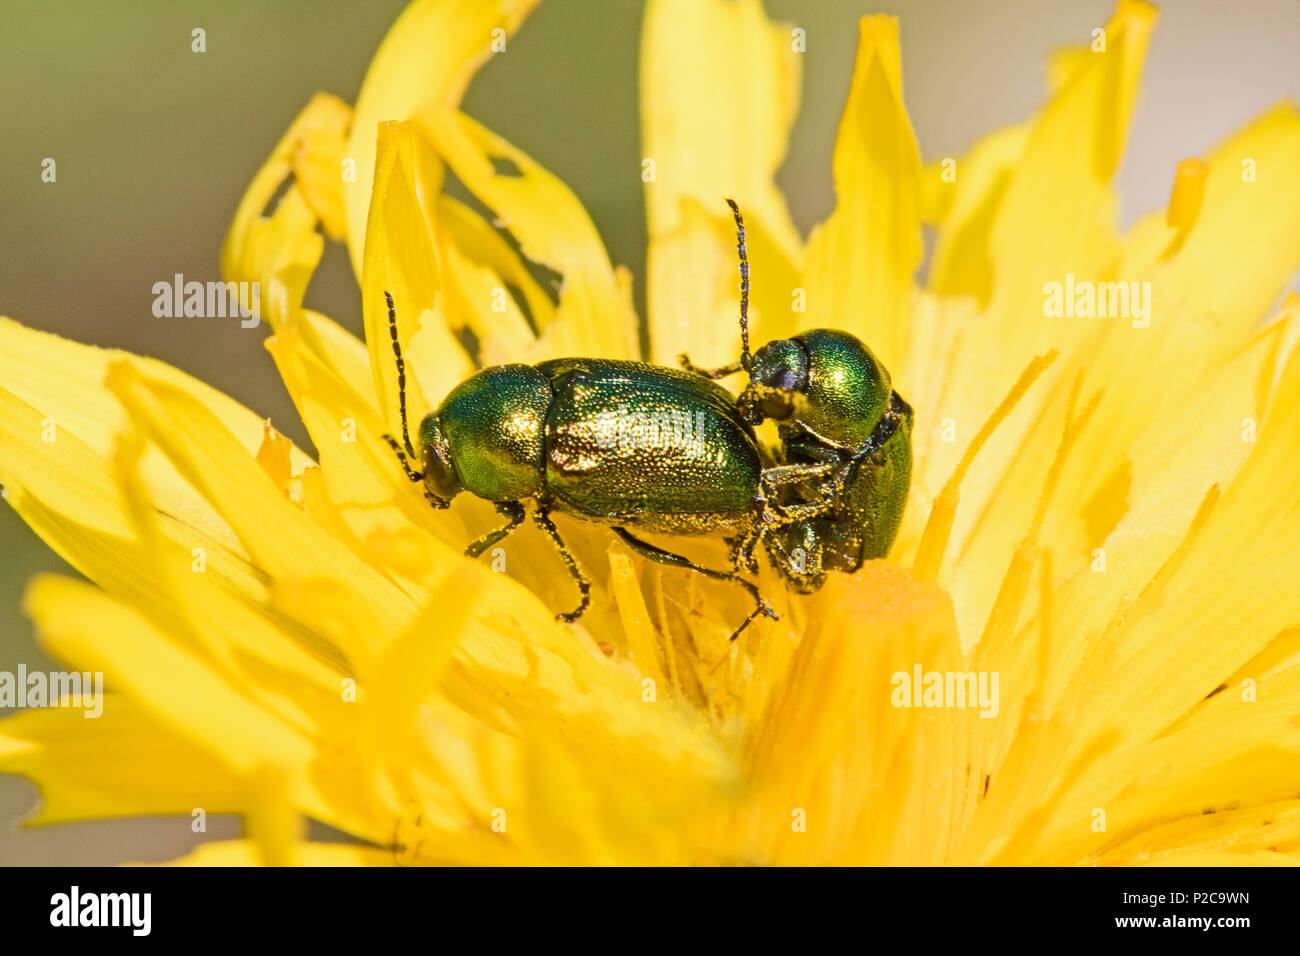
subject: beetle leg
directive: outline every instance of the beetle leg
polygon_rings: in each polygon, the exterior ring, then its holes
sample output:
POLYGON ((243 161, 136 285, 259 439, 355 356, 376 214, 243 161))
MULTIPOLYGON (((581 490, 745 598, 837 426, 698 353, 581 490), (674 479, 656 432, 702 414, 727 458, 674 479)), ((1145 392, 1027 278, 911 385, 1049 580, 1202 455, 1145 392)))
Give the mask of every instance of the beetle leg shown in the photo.
POLYGON ((809 478, 820 477, 830 473, 839 465, 838 461, 824 463, 808 464, 792 464, 777 466, 767 469, 761 475, 762 480, 768 483, 770 489, 800 482, 809 478))
POLYGON ((758 574, 757 562, 753 560, 753 548, 752 544, 755 534, 754 528, 750 527, 742 536, 728 540, 729 550, 729 565, 731 570, 737 573, 744 569, 753 574, 758 574))
POLYGON ((534 522, 552 540, 574 579, 581 593, 581 600, 579 605, 573 612, 557 614, 557 619, 566 623, 574 623, 588 607, 590 602, 590 582, 577 561, 563 541, 547 510, 540 508, 533 513, 534 522))
POLYGON ((724 366, 712 369, 703 368, 694 364, 685 352, 678 356, 679 365, 685 370, 702 376, 709 379, 718 379, 734 374, 742 370, 742 364, 739 360, 724 366))
POLYGON ((805 422, 801 421, 793 421, 790 426, 813 438, 824 446, 828 453, 839 457, 838 453, 843 453, 853 456, 860 454, 863 449, 832 439, 821 434, 805 422))
POLYGON ((841 463, 837 460, 823 463, 782 465, 764 470, 760 478, 761 485, 765 493, 764 498, 767 508, 782 519, 778 523, 764 517, 768 524, 784 525, 794 521, 824 513, 832 507, 841 489, 845 472, 841 463), (813 502, 790 505, 781 503, 776 493, 778 489, 833 474, 832 480, 818 486, 819 497, 813 502))
POLYGON ((496 503, 496 510, 501 514, 510 518, 508 524, 484 535, 472 542, 465 550, 465 554, 472 558, 477 558, 487 550, 510 534, 524 521, 526 514, 524 506, 518 501, 496 503))
POLYGON ((771 523, 766 530, 770 531, 799 521, 818 517, 824 514, 834 506, 836 500, 834 494, 827 494, 817 500, 799 504, 785 506, 780 512, 780 520, 771 523))
POLYGON ((733 546, 732 553, 733 567, 744 566, 752 572, 757 570, 757 550, 760 545, 766 547, 768 537, 772 532, 796 522, 817 517, 831 510, 839 499, 845 472, 841 464, 834 463, 779 466, 765 471, 761 477, 756 499, 757 511, 752 525, 733 546), (818 498, 812 501, 783 505, 767 496, 779 487, 833 473, 832 479, 820 486, 818 498))
POLYGON ((659 548, 636 537, 622 527, 614 527, 613 531, 637 553, 646 558, 668 566, 688 569, 714 579, 733 582, 744 588, 755 601, 755 608, 730 637, 734 641, 759 614, 763 614, 775 620, 780 620, 771 604, 761 596, 756 585, 742 577, 738 573, 718 571, 699 566, 688 558, 659 548))

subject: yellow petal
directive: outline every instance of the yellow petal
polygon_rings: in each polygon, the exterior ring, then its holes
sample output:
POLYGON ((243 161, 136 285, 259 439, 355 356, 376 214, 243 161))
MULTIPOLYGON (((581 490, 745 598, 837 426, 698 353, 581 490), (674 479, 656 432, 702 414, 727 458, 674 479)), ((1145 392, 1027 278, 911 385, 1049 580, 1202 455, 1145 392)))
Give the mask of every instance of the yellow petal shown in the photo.
POLYGON ((143 444, 137 432, 125 433, 114 461, 131 517, 152 565, 145 574, 158 589, 160 598, 148 604, 151 619, 198 657, 203 658, 216 673, 244 684, 250 696, 293 725, 312 732, 320 728, 319 707, 333 703, 341 675, 348 673, 343 651, 296 629, 283 629, 268 618, 263 607, 250 604, 208 577, 206 566, 166 539, 152 509, 139 467, 143 444))
POLYGON ((254 459, 212 415, 177 387, 142 375, 127 363, 119 363, 109 372, 109 388, 131 411, 132 419, 227 520, 258 563, 274 580, 313 576, 330 579, 342 593, 350 593, 376 612, 381 632, 355 636, 362 644, 381 645, 413 614, 410 602, 390 580, 355 556, 313 522, 271 483, 254 459))
POLYGON ((1103 865, 1130 863, 1148 863, 1162 865, 1175 854, 1197 855, 1211 853, 1263 854, 1268 849, 1295 842, 1300 836, 1300 806, 1293 800, 1247 808, 1208 813, 1202 807, 1193 815, 1144 830, 1105 849, 1099 861, 1103 865))
POLYGON ((34 620, 43 645, 53 656, 86 670, 103 671, 106 683, 130 695, 170 730, 215 753, 233 772, 248 773, 263 765, 281 766, 298 771, 304 770, 314 749, 308 740, 249 700, 241 690, 221 680, 195 656, 171 641, 143 617, 92 586, 54 575, 35 577, 25 597, 25 610, 34 620), (222 714, 222 720, 212 720, 212 714, 222 714))
POLYGON ((427 110, 419 119, 438 152, 465 186, 496 214, 500 225, 514 235, 524 256, 561 274, 560 300, 553 325, 540 330, 548 355, 596 355, 607 358, 634 358, 638 353, 636 317, 625 287, 618 281, 599 236, 585 209, 568 187, 526 155, 464 114, 448 110, 427 110), (507 160, 514 165, 510 173, 497 173, 492 160, 507 160))
POLYGON ((307 285, 323 251, 324 242, 315 227, 321 221, 332 236, 341 227, 342 137, 352 113, 344 102, 328 94, 317 94, 296 118, 243 195, 222 247, 221 272, 226 281, 260 284, 259 314, 275 327, 296 320, 307 285), (268 217, 262 214, 291 172, 295 178, 268 217))
MULTIPOLYGON (((1123 594, 1143 586, 1181 534, 1212 484, 1228 485, 1253 447, 1242 440, 1244 420, 1262 421, 1269 403, 1268 390, 1261 399, 1261 382, 1271 382, 1284 324, 1280 323, 1229 358, 1215 359, 1216 326, 1189 316, 1178 323, 1154 321, 1149 329, 1113 327, 1083 383, 1083 392, 1101 395, 1092 426, 1084 431, 1064 466, 1057 493, 1047 512, 1042 538, 1055 549, 1060 580, 1097 564, 1100 548, 1105 574, 1088 569, 1092 606, 1104 617, 1123 594)), ((977 501, 963 495, 969 509, 957 533, 963 537, 952 579, 964 637, 983 624, 1014 546, 1029 524, 1029 509, 1036 505, 1042 484, 1042 461, 1049 460, 1057 447, 1065 396, 1060 390, 1044 403, 1038 418, 1018 445, 1018 455, 996 480, 994 493, 980 505, 980 482, 972 483, 977 501)), ((1025 613, 1033 613, 1032 594, 1025 613)))
MULTIPOLYGON (((1108 185, 1120 158, 1134 104, 1137 83, 1156 9, 1141 0, 1121 0, 1105 29, 1105 52, 1091 53, 1058 90, 1033 123, 1028 140, 1008 182, 989 237, 989 251, 995 279, 993 290, 994 325, 986 331, 990 351, 1000 350, 1014 369, 1049 345, 1068 343, 1081 327, 1043 318, 1043 283, 1063 280, 1068 272, 1097 281, 1109 278, 1116 250, 1111 230, 1115 203, 1108 185)), ((997 365, 985 362, 980 374, 997 365)))
POLYGON ((346 154, 356 161, 356 181, 345 186, 348 243, 355 274, 362 277, 367 212, 372 207, 371 188, 376 172, 376 131, 380 123, 410 119, 425 107, 444 108, 456 106, 475 73, 493 54, 493 42, 502 38, 508 43, 539 0, 417 0, 405 9, 388 33, 372 61, 358 97, 346 154))
MULTIPOLYGON (((1154 267, 1152 278, 1171 297, 1208 313, 1222 323, 1225 336, 1241 336, 1263 317, 1300 266, 1300 125, 1300 113, 1293 103, 1282 103, 1265 113, 1209 152, 1198 210, 1181 244, 1166 252, 1167 260, 1154 267)), ((1133 232, 1138 236, 1156 228, 1140 221, 1133 232)), ((1129 262, 1139 257, 1130 250, 1129 262)))
POLYGON ((0 723, 0 770, 32 779, 41 789, 41 805, 27 825, 54 824, 85 819, 191 813, 197 807, 209 814, 233 812, 239 807, 242 783, 215 755, 163 726, 153 715, 119 692, 105 695, 101 716, 89 719, 81 709, 68 707, 26 710, 0 723))
POLYGON ((801 59, 790 24, 769 22, 758 0, 653 0, 646 8, 641 38, 641 110, 643 163, 653 161, 653 179, 646 181, 647 223, 651 239, 675 231, 681 224, 686 199, 727 219, 721 197, 735 198, 749 221, 762 224, 788 261, 797 261, 802 244, 773 178, 785 157, 788 136, 798 109, 801 59))
POLYGON ((1029 132, 1027 123, 1004 128, 979 140, 964 157, 946 159, 926 167, 924 178, 926 192, 940 224, 928 273, 928 288, 935 292, 950 295, 972 294, 982 306, 987 305, 993 286, 993 273, 990 258, 989 235, 1014 168, 1025 148, 1029 132))
POLYGON ((304 310, 301 328, 316 355, 372 408, 377 409, 379 405, 375 394, 369 356, 365 343, 330 318, 309 310, 304 310))
MULTIPOLYGON (((1096 629, 1096 614, 1078 611, 1084 600, 1095 599, 1083 579, 1079 598, 1054 610, 1051 625, 1056 645, 1047 681, 1066 685, 1043 733, 1008 752, 1006 766, 1033 768, 1024 789, 1047 796, 1049 784, 1056 778, 1059 790, 1018 838, 1021 853, 1034 844, 1051 845, 1049 837, 1035 838, 1046 828, 1058 828, 1067 841, 1079 815, 1113 797, 1118 786, 1148 765, 1151 741, 1171 727, 1296 620, 1300 605, 1283 582, 1297 574, 1295 557, 1300 536, 1300 513, 1270 492, 1288 467, 1300 418, 1300 362, 1293 353, 1257 444, 1217 504, 1209 498, 1185 538, 1148 585, 1121 603, 1100 635, 1096 629), (1263 605, 1250 597, 1262 592, 1276 597, 1263 605), (1243 619, 1239 608, 1251 601, 1252 614, 1243 619), (1258 508, 1261 500, 1274 501, 1274 508, 1258 508)), ((1267 708, 1258 707, 1247 716, 1263 750, 1283 744, 1283 734, 1295 744, 1291 710, 1294 692, 1280 694, 1283 720, 1266 721, 1267 708)), ((1241 767, 1254 766, 1257 774, 1244 789, 1265 796, 1282 792, 1262 784, 1295 761, 1253 760, 1233 749, 1234 772, 1205 775, 1202 785, 1239 777, 1241 767)), ((1236 741, 1244 731, 1237 730, 1207 739, 1236 741)), ((1233 703, 1226 697, 1207 710, 1207 716, 1233 703)), ((1196 780, 1183 780, 1189 793, 1197 792, 1196 780)), ((1205 764, 1193 757, 1190 762, 1196 774, 1205 764)), ((1117 607, 1103 596, 1102 611, 1117 607)), ((993 833, 1006 828, 991 822, 993 833)))
POLYGON ((470 330, 478 342, 477 363, 484 366, 514 362, 529 364, 536 360, 537 339, 517 300, 507 291, 507 285, 520 290, 537 329, 544 329, 554 322, 556 308, 515 252, 496 230, 466 205, 445 195, 439 197, 437 205, 437 236, 439 258, 450 299, 447 312, 456 328, 470 330))
POLYGON ((440 307, 441 280, 434 243, 419 196, 436 195, 441 183, 429 179, 429 151, 410 123, 386 123, 381 126, 372 203, 367 222, 366 246, 361 278, 366 342, 370 356, 372 377, 385 430, 400 436, 398 384, 385 293, 393 295, 399 337, 405 354, 408 421, 414 426, 431 406, 423 393, 422 384, 431 380, 433 397, 439 398, 472 369, 472 363, 451 335, 440 307), (413 345, 418 332, 437 343, 436 360, 428 361, 413 345))
MULTIPOLYGON (((740 296, 735 224, 720 201, 711 208, 701 207, 693 200, 684 200, 676 227, 652 237, 649 244, 647 301, 650 329, 651 361, 675 367, 684 352, 698 365, 714 368, 732 363, 740 356, 741 342, 738 319, 740 296)), ((751 267, 751 294, 749 310, 750 341, 755 348, 765 342, 795 334, 798 315, 793 308, 802 304, 798 270, 761 226, 756 226, 746 210, 747 251, 751 267)))
POLYGON ((945 854, 964 762, 959 747, 967 719, 963 710, 912 707, 898 674, 912 680, 915 665, 930 671, 960 671, 961 656, 949 601, 936 587, 915 582, 907 571, 881 562, 870 562, 851 579, 834 578, 818 593, 816 613, 755 745, 754 775, 759 791, 751 825, 763 858, 795 863, 941 861, 945 854))
MULTIPOLYGON (((129 423, 122 405, 102 384, 109 364, 129 357, 126 353, 87 346, 24 327, 11 320, 0 320, 0 433, 0 472, 9 502, 58 553, 84 573, 118 593, 150 594, 149 577, 141 571, 147 559, 128 515, 110 462, 115 436, 129 423)), ((140 465, 153 507, 167 536, 189 550, 201 547, 209 572, 243 594, 265 598, 265 579, 227 523, 160 453, 150 450, 140 465)), ((130 357, 152 376, 193 398, 228 429, 243 452, 250 455, 260 446, 262 419, 223 394, 159 361, 130 357)), ((311 459, 295 448, 289 456, 293 469, 306 468, 311 459)))
POLYGON ((852 83, 838 133, 832 164, 838 204, 829 219, 813 230, 808 242, 804 281, 807 291, 807 313, 801 317, 803 327, 838 327, 859 335, 890 369, 901 365, 906 349, 913 274, 921 258, 921 163, 913 129, 903 103, 897 19, 871 15, 860 20, 858 50, 852 83))

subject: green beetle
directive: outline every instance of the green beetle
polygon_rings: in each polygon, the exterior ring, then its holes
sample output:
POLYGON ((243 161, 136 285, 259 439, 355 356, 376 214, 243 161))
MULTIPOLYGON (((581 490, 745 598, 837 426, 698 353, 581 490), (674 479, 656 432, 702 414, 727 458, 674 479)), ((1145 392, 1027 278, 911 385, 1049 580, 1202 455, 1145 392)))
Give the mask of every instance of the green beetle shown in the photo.
POLYGON ((458 385, 419 425, 419 452, 411 444, 407 420, 404 367, 392 297, 385 292, 397 371, 402 443, 385 434, 410 481, 422 484, 429 503, 444 509, 462 491, 493 502, 508 523, 470 543, 465 552, 475 558, 517 529, 527 517, 526 501, 533 501, 532 519, 557 548, 582 594, 578 608, 557 618, 572 623, 589 605, 590 583, 550 518, 552 510, 610 526, 633 550, 648 559, 735 583, 748 591, 756 606, 731 638, 735 639, 759 613, 776 618, 773 608, 739 572, 743 544, 762 542, 786 524, 822 513, 827 505, 794 503, 777 511, 771 503, 794 484, 829 474, 827 464, 811 461, 764 468, 764 453, 731 394, 717 384, 686 371, 629 361, 571 358, 485 368, 458 385), (732 544, 732 569, 712 570, 637 538, 628 528, 679 535, 718 535, 732 544))
MULTIPOLYGON (((742 418, 754 426, 767 419, 777 422, 783 460, 793 467, 821 464, 833 470, 814 481, 788 487, 776 510, 819 501, 825 511, 783 524, 762 540, 772 560, 795 590, 808 594, 821 586, 829 569, 853 574, 867 559, 885 557, 897 534, 906 505, 911 475, 913 410, 894 389, 887 369, 862 341, 843 331, 818 329, 768 343, 750 355, 747 324, 748 270, 743 219, 736 204, 728 198, 737 227, 741 282, 741 359, 730 365, 714 370, 696 368, 685 354, 680 359, 686 369, 709 380, 744 371, 750 379, 736 402, 742 418)), ((743 545, 741 563, 753 570, 756 538, 743 545)))

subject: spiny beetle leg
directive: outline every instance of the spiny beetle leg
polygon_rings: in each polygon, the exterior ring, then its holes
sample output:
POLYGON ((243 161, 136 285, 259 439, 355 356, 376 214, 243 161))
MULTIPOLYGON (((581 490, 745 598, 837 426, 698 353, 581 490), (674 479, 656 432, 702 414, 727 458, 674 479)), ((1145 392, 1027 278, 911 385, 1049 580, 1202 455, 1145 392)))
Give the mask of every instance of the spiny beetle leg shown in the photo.
POLYGON ((496 507, 497 512, 510 519, 506 525, 482 536, 470 544, 466 549, 465 554, 472 558, 477 558, 488 549, 503 539, 519 527, 526 517, 526 510, 521 502, 497 502, 496 507))
POLYGON ((623 527, 614 527, 613 531, 629 545, 635 552, 648 559, 670 566, 688 569, 714 579, 733 582, 744 588, 755 601, 755 608, 736 631, 731 635, 730 640, 735 641, 749 624, 761 613, 775 620, 780 620, 769 602, 761 596, 756 585, 748 581, 735 572, 724 572, 702 567, 696 564, 688 558, 659 548, 636 537, 623 527))
POLYGON ((753 551, 751 543, 754 537, 754 532, 748 529, 743 535, 728 541, 729 549, 729 566, 732 571, 738 573, 743 569, 757 575, 758 570, 757 563, 753 558, 753 551))
POLYGON ((557 620, 567 623, 573 623, 578 620, 590 604, 590 582, 577 561, 563 541, 547 510, 540 507, 533 515, 535 523, 550 539, 556 547, 580 590, 581 596, 580 604, 573 612, 556 614, 557 620))
MULTIPOLYGON (((807 423, 800 420, 795 420, 790 424, 802 433, 811 437, 823 446, 821 453, 826 460, 831 460, 831 456, 838 458, 842 453, 854 457, 860 455, 864 449, 842 442, 835 440, 823 435, 807 423)), ((813 451, 809 447, 806 451, 813 451)))
MULTIPOLYGON (((761 478, 766 496, 770 496, 770 509, 782 517, 788 517, 788 506, 781 504, 776 490, 816 478, 822 478, 835 472, 841 465, 837 462, 810 464, 796 464, 776 466, 763 471, 761 478)), ((823 510, 828 510, 833 502, 842 480, 837 474, 835 480, 828 486, 821 486, 818 501, 823 504, 823 510)))

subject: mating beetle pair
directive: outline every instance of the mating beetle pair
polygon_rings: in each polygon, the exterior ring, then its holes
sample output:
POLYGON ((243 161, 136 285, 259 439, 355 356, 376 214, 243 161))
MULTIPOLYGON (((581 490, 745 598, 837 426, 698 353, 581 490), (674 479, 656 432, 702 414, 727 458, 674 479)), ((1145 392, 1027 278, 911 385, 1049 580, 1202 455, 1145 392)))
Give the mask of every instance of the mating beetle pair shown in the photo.
POLYGON ((531 499, 533 520, 555 545, 581 592, 581 604, 558 619, 573 623, 589 605, 590 583, 549 516, 554 511, 605 524, 644 558, 735 583, 749 592, 756 606, 732 636, 733 641, 759 614, 777 615, 741 570, 756 573, 760 546, 791 588, 804 594, 817 590, 829 569, 852 573, 868 558, 884 556, 898 531, 910 484, 912 410, 892 389, 889 374, 865 345, 848 333, 817 329, 749 351, 747 315, 749 276, 743 219, 735 203, 727 199, 736 221, 741 282, 740 319, 742 354, 737 363, 711 370, 696 368, 683 354, 681 370, 630 361, 572 358, 485 368, 458 385, 420 424, 418 453, 410 440, 406 413, 405 373, 392 298, 386 292, 390 331, 397 366, 402 443, 386 435, 410 481, 421 483, 432 506, 445 509, 461 490, 493 502, 508 523, 470 543, 465 553, 478 557, 525 522, 531 499), (731 546, 731 567, 725 571, 710 569, 644 541, 628 529, 678 535, 718 535, 731 546), (776 420, 782 444, 775 461, 752 430, 767 419, 776 420), (750 380, 738 399, 712 380, 743 370, 750 380))

